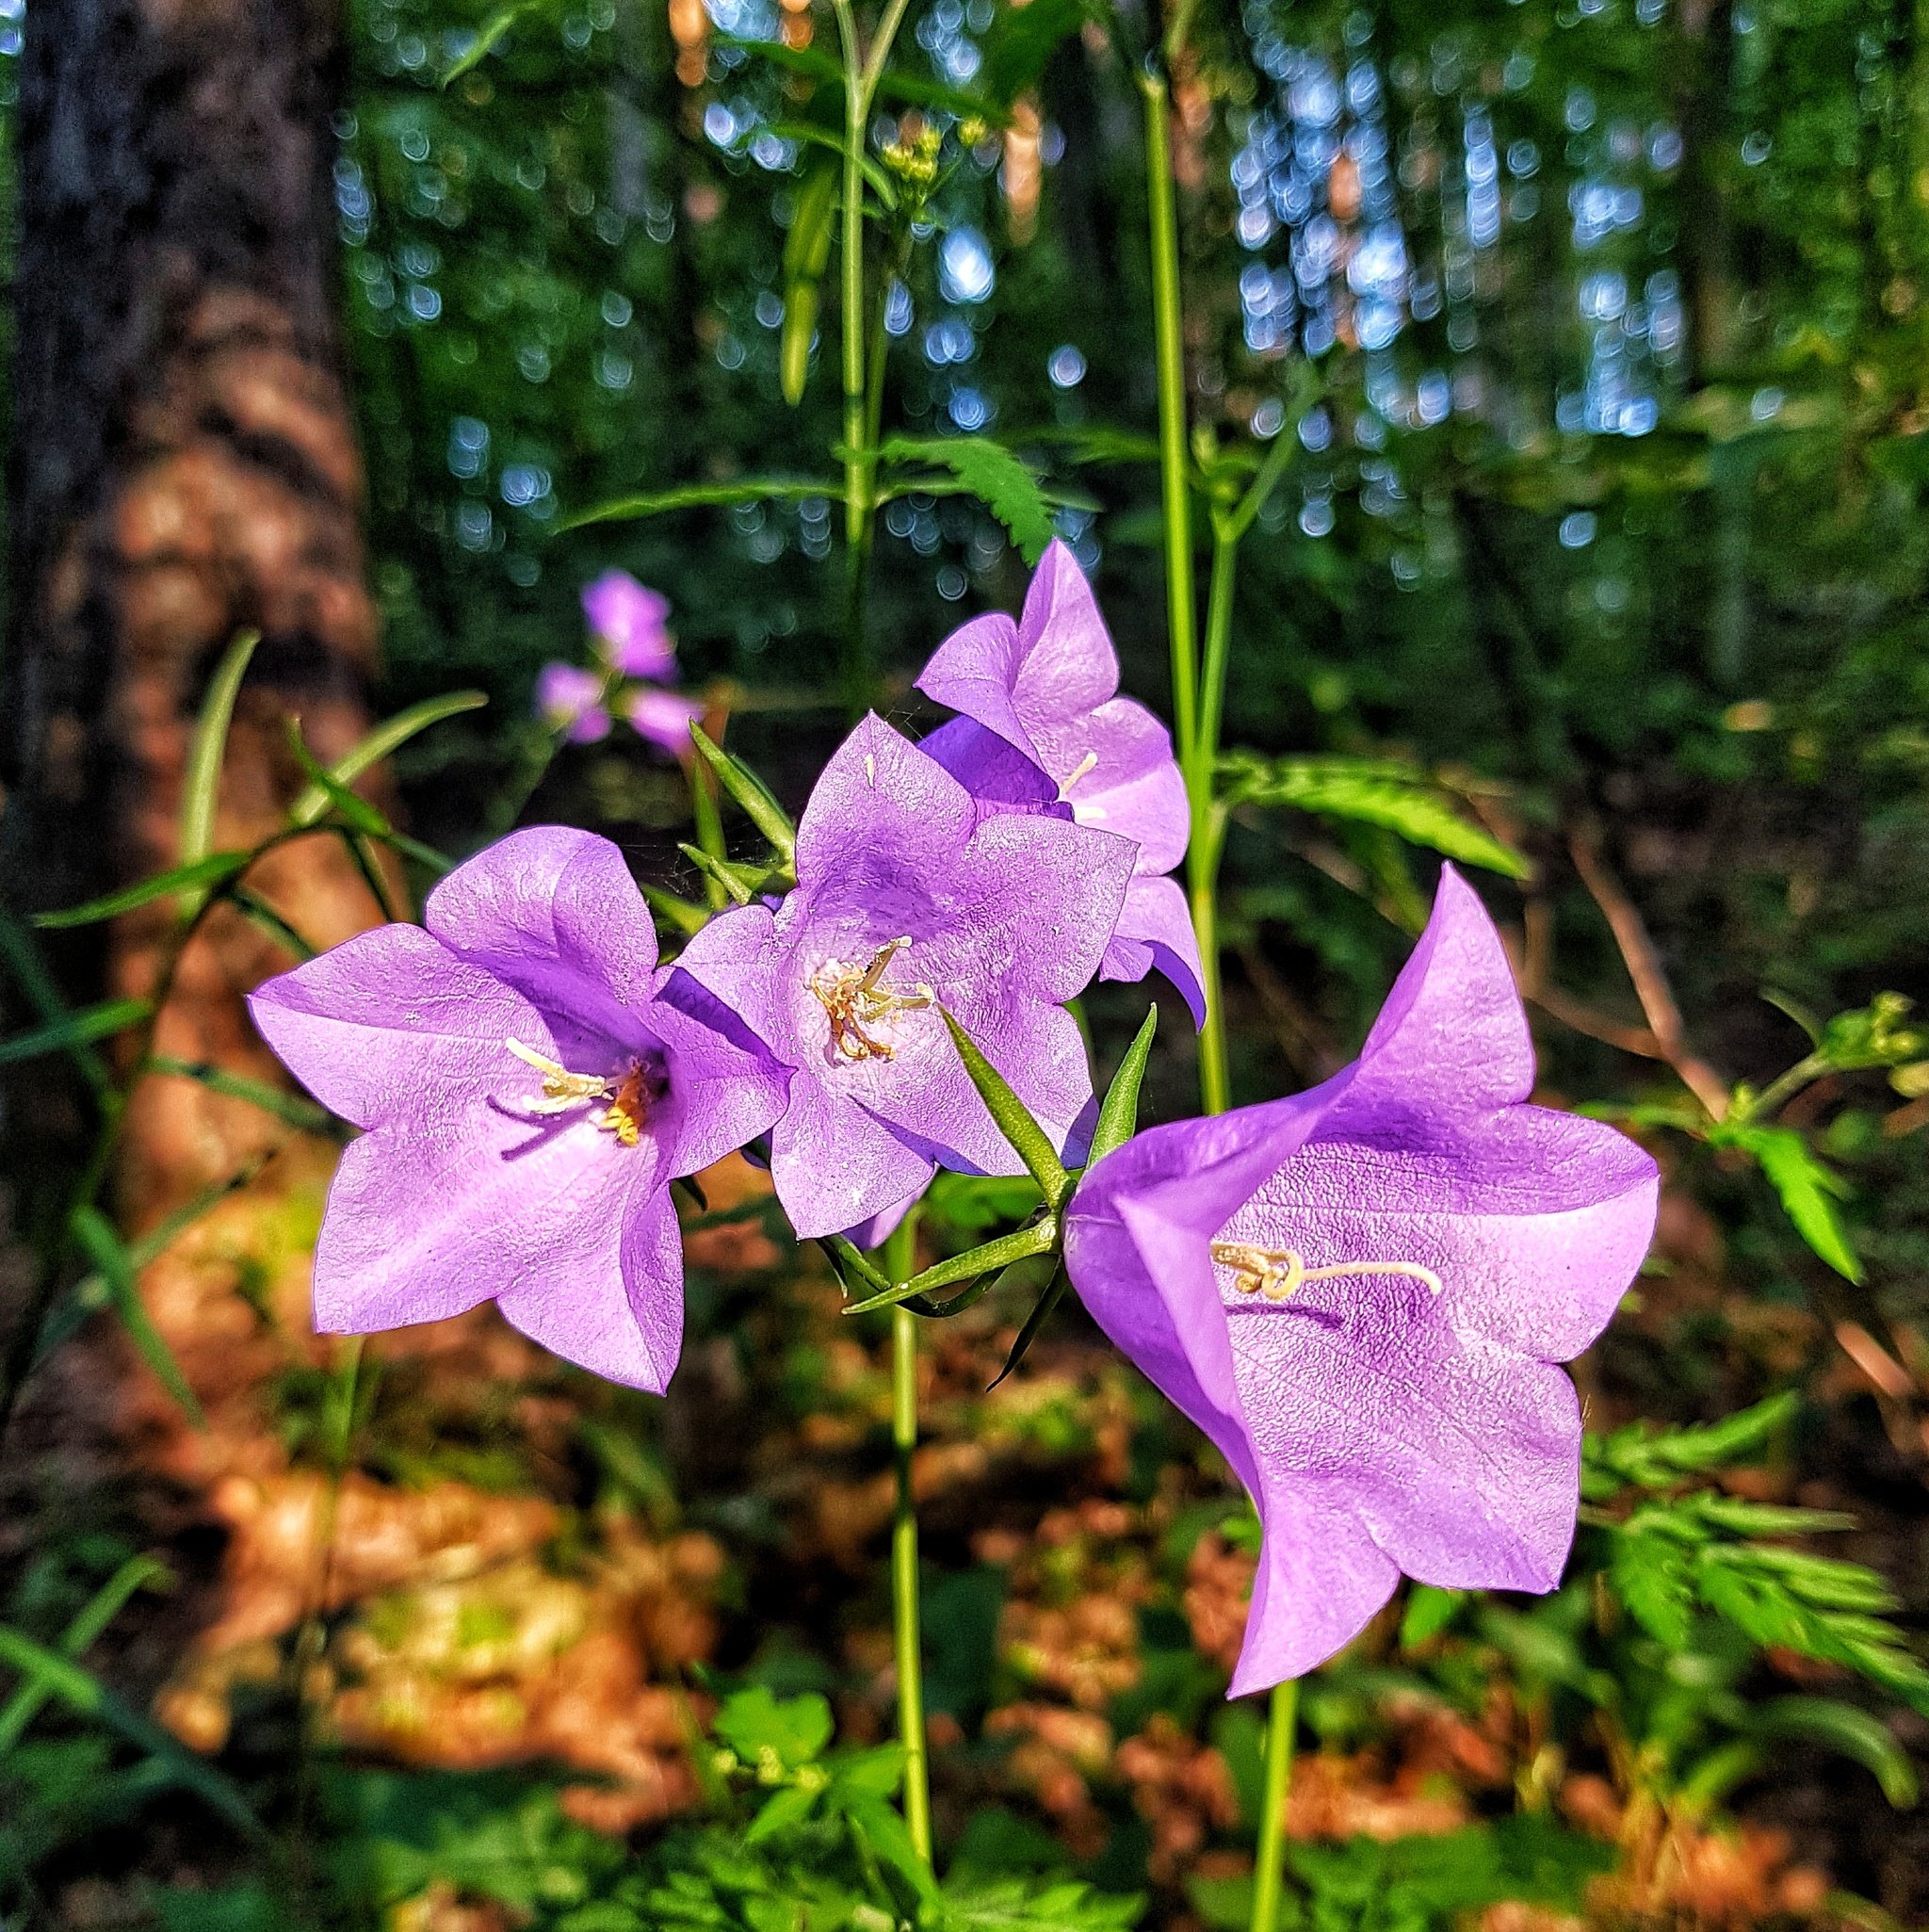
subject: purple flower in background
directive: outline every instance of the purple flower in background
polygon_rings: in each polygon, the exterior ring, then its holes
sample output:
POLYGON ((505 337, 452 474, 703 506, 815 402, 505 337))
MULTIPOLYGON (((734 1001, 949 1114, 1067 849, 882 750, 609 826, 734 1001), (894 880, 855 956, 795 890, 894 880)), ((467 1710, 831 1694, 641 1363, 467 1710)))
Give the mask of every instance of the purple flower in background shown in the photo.
POLYGON ((796 850, 797 886, 776 908, 755 903, 720 915, 692 937, 678 965, 740 1015, 792 1073, 787 1107, 771 1138, 774 1186, 800 1237, 848 1229, 919 1192, 940 1163, 966 1171, 1014 1174, 1022 1169, 969 1080, 937 1008, 948 1008, 1060 1144, 1087 1132, 1094 1106, 1089 1065, 1076 1022, 1062 1007, 1094 977, 1127 886, 1133 849, 1122 839, 1049 817, 980 815, 965 789, 875 715, 859 723, 825 769, 801 819, 796 850))
POLYGON ((1496 932, 1472 890, 1448 867, 1430 924, 1354 1063, 1311 1092, 1221 1116, 1152 1128, 1094 1166, 1068 1210, 1066 1264, 1083 1301, 1112 1339, 1219 1446, 1255 1500, 1265 1534, 1234 1696, 1301 1675, 1352 1640, 1388 1599, 1402 1572, 1442 1587, 1548 1591, 1559 1581, 1576 1521, 1580 1426, 1574 1388, 1560 1369, 1601 1332, 1641 1261, 1654 1225, 1659 1177, 1647 1154, 1607 1126, 1526 1104, 1534 1073, 1529 1031, 1496 932))
POLYGON ((603 702, 606 680, 601 674, 556 660, 544 665, 536 681, 536 710, 552 728, 559 730, 569 742, 593 743, 607 737, 611 727, 610 716, 603 702))
POLYGON ((638 733, 673 755, 683 756, 691 754, 689 725, 703 716, 705 707, 702 703, 647 684, 630 690, 620 703, 624 716, 638 733))
POLYGON ((611 568, 584 588, 580 597, 585 619, 608 665, 625 676, 663 683, 674 682, 677 669, 673 644, 667 625, 671 606, 662 594, 644 586, 624 571, 611 568))
POLYGON ((364 1332, 442 1319, 494 1297, 511 1323, 547 1348, 611 1380, 661 1392, 677 1360, 682 1319, 680 1235, 668 1187, 768 1128, 783 1107, 785 1076, 738 1020, 673 968, 658 970, 652 920, 614 844, 580 830, 541 826, 518 832, 457 869, 430 894, 422 927, 396 923, 363 934, 256 990, 250 1008, 267 1043, 316 1098, 365 1131, 346 1149, 331 1188, 313 1274, 316 1326, 325 1332, 364 1332))
POLYGON ((938 647, 916 684, 927 695, 963 714, 927 738, 923 747, 991 810, 1037 811, 1067 808, 1076 820, 1133 839, 1139 847, 1135 874, 1100 970, 1105 980, 1137 981, 1156 967, 1180 989, 1200 1026, 1205 1020, 1204 974, 1183 892, 1167 875, 1185 854, 1191 826, 1188 800, 1167 730, 1144 706, 1118 695, 1118 659, 1088 584, 1068 547, 1054 541, 1033 575, 1018 622, 997 612, 968 622, 938 647))

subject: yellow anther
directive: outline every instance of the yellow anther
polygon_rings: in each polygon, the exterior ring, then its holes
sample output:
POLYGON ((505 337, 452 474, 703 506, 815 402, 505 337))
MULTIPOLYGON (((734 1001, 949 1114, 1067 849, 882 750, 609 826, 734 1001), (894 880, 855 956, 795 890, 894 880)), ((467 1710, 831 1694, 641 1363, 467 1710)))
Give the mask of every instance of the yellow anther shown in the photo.
POLYGON ((1353 1276, 1391 1275, 1419 1280, 1436 1296, 1443 1292, 1444 1283, 1435 1272, 1418 1263, 1396 1260, 1358 1261, 1307 1268, 1297 1251, 1290 1249, 1272 1250, 1240 1242, 1215 1242, 1210 1244, 1211 1259, 1234 1271, 1236 1291, 1247 1294, 1262 1294, 1271 1301, 1285 1301, 1305 1282, 1353 1276))
POLYGON ((826 960, 812 975, 807 984, 830 1018, 830 1044, 834 1055, 851 1061, 895 1058, 896 1047, 872 1031, 900 1012, 929 1008, 936 998, 932 987, 920 983, 908 987, 886 987, 882 979, 896 953, 912 943, 908 936, 887 941, 862 968, 837 960, 826 960))
POLYGON ((594 1126, 614 1134, 624 1146, 637 1146, 648 1111, 650 1090, 641 1064, 634 1063, 614 1084, 606 1077, 572 1072, 559 1063, 511 1037, 503 1043, 511 1053, 543 1076, 540 1098, 530 1103, 533 1112, 557 1115, 597 1099, 611 1103, 594 1116, 594 1126))

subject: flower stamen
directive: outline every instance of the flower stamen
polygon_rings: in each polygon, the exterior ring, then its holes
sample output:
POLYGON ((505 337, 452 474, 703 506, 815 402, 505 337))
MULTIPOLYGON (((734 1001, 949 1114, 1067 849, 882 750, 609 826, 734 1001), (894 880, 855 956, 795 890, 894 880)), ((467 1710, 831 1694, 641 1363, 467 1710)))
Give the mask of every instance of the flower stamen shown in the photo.
POLYGON ((898 951, 911 944, 909 936, 890 940, 862 967, 835 959, 826 961, 810 976, 809 988, 823 1007, 830 1021, 830 1046, 834 1057, 854 1062, 868 1059, 893 1060, 897 1049, 890 1041, 878 1037, 874 1030, 900 1012, 930 1008, 936 998, 932 987, 920 983, 907 987, 886 987, 882 978, 898 951))
POLYGON ((1272 1302, 1285 1301, 1305 1282, 1354 1276, 1394 1275, 1421 1281, 1435 1297, 1444 1291, 1444 1282, 1435 1271, 1416 1262, 1397 1260, 1371 1260, 1306 1267, 1298 1252, 1289 1248, 1276 1250, 1233 1242, 1213 1242, 1209 1250, 1212 1260, 1234 1271, 1234 1288, 1242 1294, 1262 1294, 1272 1302))
POLYGON ((1057 796, 1059 803, 1065 803, 1078 781, 1095 768, 1099 761, 1095 751, 1088 750, 1078 763, 1061 784, 1058 788, 1057 796))
POLYGON ((511 1053, 543 1076, 540 1098, 530 1103, 532 1112, 541 1114, 559 1114, 599 1099, 610 1103, 594 1116, 594 1126, 614 1134, 624 1146, 637 1146, 649 1110, 650 1089, 641 1063, 634 1063, 613 1084, 608 1078, 571 1071, 558 1062, 511 1037, 503 1043, 511 1053))

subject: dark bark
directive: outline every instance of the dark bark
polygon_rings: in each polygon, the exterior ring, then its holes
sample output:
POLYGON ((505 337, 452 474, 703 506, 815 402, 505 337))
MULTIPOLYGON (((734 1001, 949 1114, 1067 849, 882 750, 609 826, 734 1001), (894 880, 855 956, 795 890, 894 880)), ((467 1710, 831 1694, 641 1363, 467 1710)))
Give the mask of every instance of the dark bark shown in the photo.
MULTIPOLYGON (((284 732, 291 709, 324 756, 360 735, 377 637, 360 532, 362 478, 335 343, 331 117, 341 74, 338 17, 325 0, 45 0, 29 19, 20 68, 20 224, 6 741, 8 886, 16 902, 59 904, 172 862, 186 751, 208 671, 238 628, 263 634, 230 742, 217 842, 248 845, 274 824, 297 776, 284 732)), ((250 927, 219 917, 193 949, 160 1030, 162 1051, 259 1068, 239 994, 284 959, 250 927)), ((182 1080, 149 1080, 129 1127, 138 1217, 261 1137, 263 1124, 182 1080)), ((307 842, 263 869, 262 882, 303 932, 325 943, 370 918, 368 897, 332 843, 307 842)), ((165 903, 115 928, 104 976, 119 991, 145 991, 171 928, 165 903)))

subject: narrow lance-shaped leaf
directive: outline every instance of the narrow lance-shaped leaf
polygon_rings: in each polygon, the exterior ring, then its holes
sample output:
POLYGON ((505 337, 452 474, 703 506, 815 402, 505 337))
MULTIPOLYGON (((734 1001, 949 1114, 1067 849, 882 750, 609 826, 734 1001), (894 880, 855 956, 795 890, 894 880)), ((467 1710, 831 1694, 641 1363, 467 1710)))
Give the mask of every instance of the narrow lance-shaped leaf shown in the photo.
POLYGON ((219 1094, 245 1101, 299 1130, 324 1136, 334 1132, 334 1118, 324 1109, 303 1097, 207 1062, 184 1062, 170 1055, 153 1055, 148 1070, 154 1075, 189 1079, 219 1094))
POLYGON ((208 1425, 205 1414, 166 1340, 154 1327, 139 1297, 134 1263, 125 1244, 99 1210, 88 1205, 75 1210, 71 1223, 74 1237, 105 1279, 114 1309, 139 1353, 196 1429, 205 1431, 208 1425))
POLYGON ((824 165, 811 173, 796 195, 796 209, 784 249, 784 308, 780 345, 780 381, 785 401, 794 407, 802 401, 806 386, 809 353, 816 333, 819 287, 829 263, 838 187, 837 169, 824 165))
POLYGON ((679 841, 679 851, 708 879, 716 881, 738 905, 749 904, 764 876, 764 869, 752 869, 716 857, 695 845, 679 841))
POLYGON ((101 1040, 145 1021, 153 1015, 153 1003, 147 999, 130 998, 109 1001, 73 1013, 23 1034, 0 1042, 0 1064, 16 1062, 101 1040))
POLYGON ((1101 1105, 1088 1157, 1090 1166, 1128 1141, 1136 1130, 1140 1094, 1158 1024, 1158 1009, 1153 1005, 1122 1062, 1101 1105))
POLYGON ((639 520, 685 509, 779 499, 795 500, 840 495, 841 479, 765 478, 713 484, 694 484, 615 499, 558 520, 559 530, 570 530, 603 523, 639 520))
MULTIPOLYGON (((355 779, 424 730, 447 718, 486 706, 486 693, 467 689, 423 701, 384 721, 329 768, 329 775, 340 786, 350 787, 355 779)), ((327 808, 329 795, 319 785, 312 784, 296 798, 289 810, 289 822, 297 827, 314 824, 327 808)), ((448 868, 438 854, 429 853, 430 860, 446 871, 448 868)))
POLYGON ((1787 1697, 1771 1699, 1751 1713, 1752 1727, 1764 1736, 1796 1738, 1823 1745, 1863 1765, 1874 1776, 1889 1804, 1896 1809, 1909 1809, 1918 1802, 1920 1788, 1913 1762, 1888 1725, 1872 1713, 1837 1699, 1809 1697, 1787 1697))
MULTIPOLYGON (((150 1583, 164 1588, 171 1586, 172 1576, 166 1567, 154 1557, 143 1554, 128 1558, 74 1617, 60 1636, 59 1650, 66 1658, 80 1659, 105 1630, 135 1592, 150 1583)), ((32 1677, 18 1686, 0 1712, 0 1758, 10 1752, 53 1693, 41 1680, 32 1677)))
POLYGON ((248 1837, 258 1842, 267 1835, 232 1783, 152 1722, 132 1710, 94 1676, 73 1661, 45 1648, 10 1627, 0 1625, 0 1666, 12 1669, 84 1716, 96 1720, 159 1762, 171 1782, 195 1794, 248 1837))
POLYGON ((35 915, 34 925, 47 930, 69 929, 105 920, 161 898, 179 893, 194 893, 197 901, 203 891, 240 873, 251 861, 253 853, 236 850, 210 853, 73 907, 35 915))
POLYGON ((260 641, 260 632, 249 630, 236 633, 219 662, 204 696, 188 759, 180 818, 180 857, 187 865, 210 853, 223 756, 236 699, 251 656, 260 641))
POLYGON ((1062 1264, 1057 1270, 1021 1325, 1003 1366, 987 1388, 988 1393, 1011 1375, 1025 1356, 1069 1288, 1069 1277, 1062 1264))
MULTIPOLYGON (((30 931, 19 924, 4 907, 0 907, 0 953, 33 1009, 46 1025, 66 1019, 70 1009, 30 931)), ((67 1048, 98 1098, 105 1101, 113 1089, 114 1080, 104 1059, 86 1043, 77 1040, 67 1048)))
POLYGON ((733 755, 712 740, 698 723, 692 722, 689 729, 695 746, 725 788, 787 866, 794 863, 796 834, 793 822, 759 777, 733 755))
POLYGON ((1070 1190, 1068 1176, 1046 1131, 949 1011, 941 1007, 940 1013, 959 1052, 967 1075, 1004 1137, 1013 1147, 1054 1210, 1062 1209, 1070 1190))
POLYGON ((321 765, 305 741, 299 718, 291 717, 287 722, 287 735, 291 750, 311 782, 311 788, 318 788, 344 823, 359 832, 382 835, 390 830, 389 820, 381 812, 321 765))
POLYGON ((639 888, 652 911, 679 933, 688 935, 701 930, 710 916, 707 907, 644 882, 639 888))

